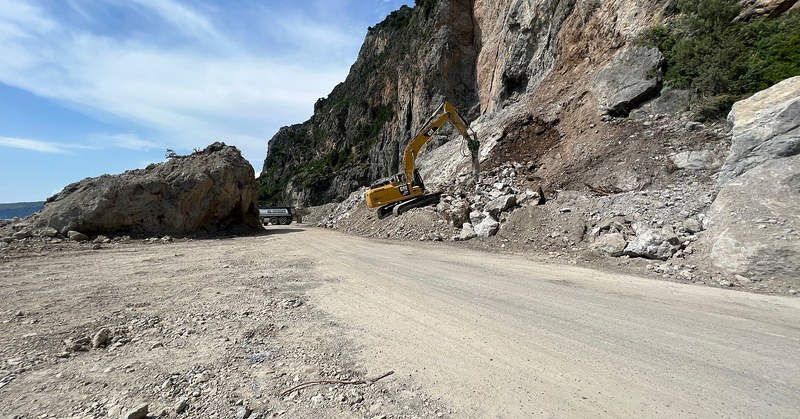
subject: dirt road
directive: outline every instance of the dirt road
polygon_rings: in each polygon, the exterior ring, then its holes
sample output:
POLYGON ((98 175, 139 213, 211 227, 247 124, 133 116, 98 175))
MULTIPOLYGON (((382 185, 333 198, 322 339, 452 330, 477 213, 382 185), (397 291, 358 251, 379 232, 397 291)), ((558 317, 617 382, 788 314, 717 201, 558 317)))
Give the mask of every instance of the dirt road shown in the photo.
POLYGON ((352 327, 351 338, 363 344, 361 355, 373 371, 389 368, 414 376, 430 393, 442 397, 454 410, 454 417, 572 417, 603 416, 626 417, 660 416, 794 417, 800 409, 800 366, 795 360, 800 351, 800 299, 772 297, 614 275, 571 267, 533 263, 521 257, 507 257, 432 244, 416 245, 374 241, 317 230, 284 237, 287 247, 304 249, 322 274, 340 279, 313 291, 313 303, 352 327))
POLYGON ((397 418, 434 417, 719 416, 794 417, 800 409, 800 366, 800 300, 626 277, 431 243, 404 243, 364 239, 327 230, 294 227, 272 228, 263 236, 200 240, 116 240, 103 244, 21 242, 0 250, 0 418, 57 417, 93 418, 118 417, 140 403, 148 403, 150 414, 177 417, 378 417, 397 418), (281 392, 308 379, 351 380, 381 375, 392 369, 396 373, 370 386, 325 385, 287 394, 281 392), (107 328, 107 339, 95 347, 89 341, 107 328))

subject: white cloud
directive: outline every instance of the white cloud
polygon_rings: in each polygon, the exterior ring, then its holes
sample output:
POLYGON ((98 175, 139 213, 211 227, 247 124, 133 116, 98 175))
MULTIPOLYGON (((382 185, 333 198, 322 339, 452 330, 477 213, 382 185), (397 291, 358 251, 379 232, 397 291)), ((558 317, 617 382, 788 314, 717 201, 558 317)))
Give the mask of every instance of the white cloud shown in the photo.
POLYGON ((75 148, 84 148, 83 146, 55 143, 31 139, 8 137, 0 137, 0 147, 8 147, 44 153, 69 154, 74 154, 68 149, 75 148))
MULTIPOLYGON (((299 122, 308 117, 317 98, 325 95, 346 76, 350 63, 341 57, 347 49, 356 52, 360 39, 346 30, 341 31, 301 18, 285 20, 280 26, 299 41, 289 52, 276 52, 267 56, 248 51, 247 41, 232 39, 215 26, 212 19, 174 0, 134 0, 134 4, 195 39, 194 43, 184 45, 160 44, 157 38, 116 38, 67 24, 36 3, 13 0, 1 0, 3 11, 0 15, 0 51, 5 59, 0 71, 0 82, 61 102, 90 114, 105 114, 125 123, 134 123, 152 133, 146 141, 129 133, 106 136, 106 140, 118 147, 144 149, 162 146, 178 149, 203 147, 214 140, 221 139, 240 148, 251 161, 264 158, 266 142, 279 126, 299 122)), ((91 19, 92 3, 74 0, 68 4, 87 21, 91 19)), ((130 3, 106 0, 116 7, 132 7, 130 3)))
POLYGON ((97 135, 92 138, 99 146, 112 147, 133 150, 147 151, 152 149, 161 147, 159 143, 147 140, 145 140, 134 134, 106 134, 104 135, 97 135))
POLYGON ((200 38, 210 36, 214 38, 221 39, 210 20, 203 16, 173 0, 128 0, 132 3, 148 9, 156 14, 165 21, 174 25, 185 33, 200 38))

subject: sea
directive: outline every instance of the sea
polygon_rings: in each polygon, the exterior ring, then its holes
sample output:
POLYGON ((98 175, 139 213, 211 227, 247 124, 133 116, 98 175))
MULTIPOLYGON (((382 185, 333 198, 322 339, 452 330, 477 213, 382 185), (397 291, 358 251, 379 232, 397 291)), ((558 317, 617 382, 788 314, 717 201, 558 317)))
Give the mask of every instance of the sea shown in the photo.
POLYGON ((40 202, 24 202, 0 204, 0 220, 12 219, 16 217, 24 218, 41 210, 46 202, 42 201, 40 202))

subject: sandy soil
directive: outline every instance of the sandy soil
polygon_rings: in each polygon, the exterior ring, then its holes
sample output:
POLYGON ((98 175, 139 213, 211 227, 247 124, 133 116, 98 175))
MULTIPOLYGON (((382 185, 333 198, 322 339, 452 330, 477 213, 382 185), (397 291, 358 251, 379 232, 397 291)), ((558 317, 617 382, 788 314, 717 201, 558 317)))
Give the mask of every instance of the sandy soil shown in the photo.
POLYGON ((120 240, 98 246, 68 242, 4 248, 0 257, 0 417, 124 417, 139 404, 148 402, 150 415, 177 417, 427 417, 726 416, 791 417, 799 410, 800 371, 793 357, 800 349, 800 299, 761 295, 626 276, 531 260, 522 255, 489 253, 438 243, 406 243, 357 237, 322 229, 294 226, 287 228, 270 227, 264 235, 218 239, 162 241, 120 240), (307 380, 361 380, 391 372, 395 373, 370 385, 317 385, 281 396, 288 389, 307 380), (94 348, 89 340, 106 327, 108 340, 94 348))

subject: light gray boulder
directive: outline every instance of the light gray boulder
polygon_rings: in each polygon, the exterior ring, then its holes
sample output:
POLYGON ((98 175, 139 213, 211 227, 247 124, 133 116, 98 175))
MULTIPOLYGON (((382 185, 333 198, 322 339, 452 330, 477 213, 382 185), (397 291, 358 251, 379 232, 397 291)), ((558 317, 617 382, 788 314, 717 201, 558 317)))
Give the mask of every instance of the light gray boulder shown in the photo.
POLYGON ((596 239, 595 242, 590 245, 590 249, 596 253, 617 257, 623 256, 627 243, 623 234, 619 233, 608 233, 610 234, 605 234, 596 239))
POLYGON ((707 231, 701 241, 712 263, 719 268, 728 272, 749 277, 758 276, 773 276, 785 280, 792 280, 794 284, 800 284, 800 155, 786 158, 772 160, 748 171, 728 183, 720 192, 711 207, 705 220, 707 231))
POLYGON ((486 217, 486 214, 480 211, 475 210, 477 211, 473 211, 469 214, 470 222, 473 226, 480 224, 486 217))
POLYGON ((462 226, 462 229, 458 236, 458 240, 465 241, 475 238, 477 235, 474 229, 472 224, 468 223, 464 223, 462 226))
POLYGON ((635 257, 642 257, 650 259, 668 260, 678 249, 672 244, 677 244, 677 237, 662 230, 657 230, 649 228, 643 223, 634 223, 633 228, 637 235, 632 237, 624 249, 624 255, 635 257))
POLYGON ((633 110, 648 100, 657 96, 661 88, 663 78, 661 68, 665 59, 657 48, 638 46, 632 46, 624 49, 605 67, 596 73, 593 79, 594 83, 593 91, 598 100, 602 113, 613 116, 626 116, 633 110))
POLYGON ((71 230, 66 233, 67 237, 71 240, 79 242, 83 242, 88 241, 88 236, 85 234, 77 231, 71 230))
POLYGON ((54 228, 50 227, 42 227, 44 228, 40 228, 37 232, 37 236, 38 235, 42 237, 50 237, 50 238, 54 237, 58 235, 58 231, 54 228))
POLYGON ((504 195, 489 202, 484 209, 484 211, 496 216, 512 207, 516 205, 516 195, 504 195))
POLYGON ((730 153, 720 171, 717 187, 722 188, 731 180, 768 160, 800 154, 800 75, 781 82, 744 100, 735 103, 728 117, 728 122, 731 127, 732 136, 730 153))
POLYGON ((487 216, 478 224, 474 226, 475 234, 479 237, 490 237, 495 235, 499 231, 500 223, 492 218, 491 216, 487 216))
POLYGON ((33 232, 29 229, 24 229, 13 233, 12 237, 15 239, 22 239, 27 238, 33 236, 33 232))
POLYGON ((673 162, 678 169, 693 170, 711 170, 721 168, 722 163, 721 159, 714 153, 708 150, 697 150, 695 151, 684 151, 670 156, 671 161, 673 162))

